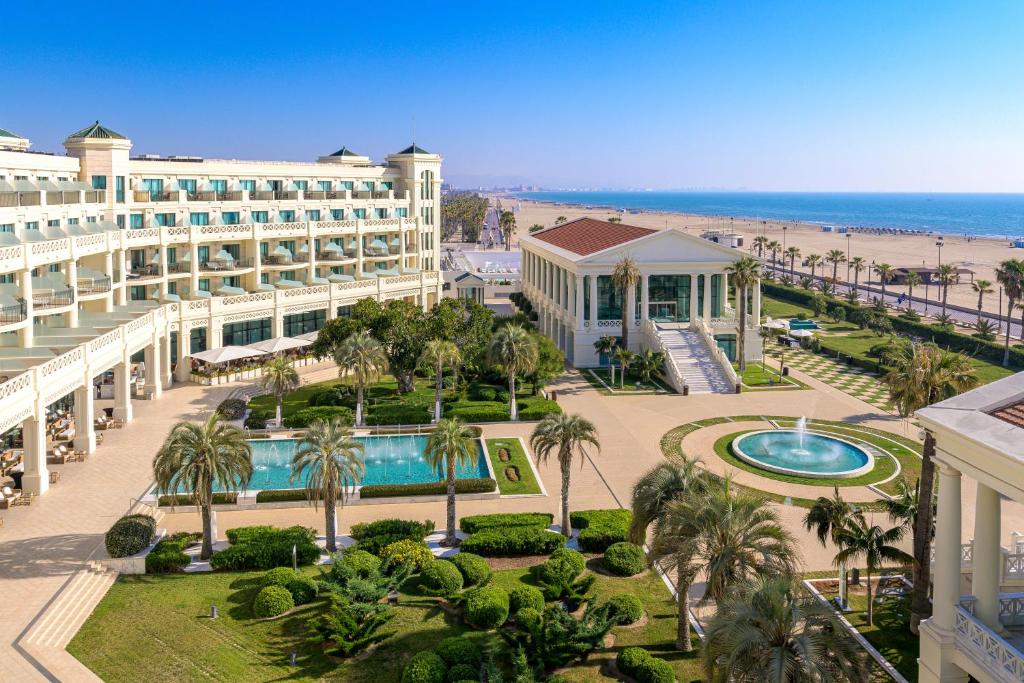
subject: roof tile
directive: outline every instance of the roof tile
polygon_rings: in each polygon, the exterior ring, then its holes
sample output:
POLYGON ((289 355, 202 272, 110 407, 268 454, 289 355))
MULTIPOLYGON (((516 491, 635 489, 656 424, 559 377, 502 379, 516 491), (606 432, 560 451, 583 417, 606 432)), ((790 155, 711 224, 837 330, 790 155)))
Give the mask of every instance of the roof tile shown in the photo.
POLYGON ((581 218, 535 233, 530 236, 581 256, 586 256, 616 246, 630 242, 659 231, 653 229, 603 221, 591 218, 581 218))

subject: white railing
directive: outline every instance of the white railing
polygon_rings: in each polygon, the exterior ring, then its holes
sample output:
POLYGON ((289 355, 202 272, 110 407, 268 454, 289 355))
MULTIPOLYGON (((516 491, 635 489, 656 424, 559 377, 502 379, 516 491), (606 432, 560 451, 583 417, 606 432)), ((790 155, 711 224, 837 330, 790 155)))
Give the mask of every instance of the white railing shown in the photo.
POLYGON ((663 367, 667 380, 678 393, 683 393, 686 379, 680 374, 676 365, 672 360, 671 355, 658 334, 656 324, 651 319, 642 321, 640 329, 641 338, 645 345, 655 351, 663 354, 664 358, 663 367))
POLYGON ((730 383, 734 387, 739 383, 739 379, 732 365, 732 361, 728 357, 724 350, 719 347, 707 325, 702 323, 697 323, 696 328, 709 348, 712 354, 722 369, 730 383))
POLYGON ((986 668, 993 680, 1017 683, 1024 680, 1024 655, 980 621, 969 610, 957 605, 955 613, 954 637, 957 647, 969 654, 971 658, 986 668))

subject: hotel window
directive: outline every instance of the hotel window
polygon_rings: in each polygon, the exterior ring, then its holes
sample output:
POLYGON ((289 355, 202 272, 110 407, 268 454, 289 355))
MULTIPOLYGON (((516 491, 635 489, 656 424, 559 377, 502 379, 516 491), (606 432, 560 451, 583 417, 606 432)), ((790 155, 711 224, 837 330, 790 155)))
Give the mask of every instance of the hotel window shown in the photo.
POLYGON ((344 209, 331 209, 332 220, 344 220, 344 209))
MULTIPOLYGON (((167 288, 168 294, 177 295, 177 282, 167 282, 167 288)), ((176 347, 172 344, 172 350, 176 347)))
POLYGON ((13 223, 8 223, 4 224, 0 224, 0 233, 13 233, 15 227, 13 223))
POLYGON ((269 274, 267 273, 262 273, 260 277, 260 280, 261 284, 268 284, 270 283, 269 274))
POLYGON ((279 180, 267 180, 267 189, 271 191, 278 192, 282 191, 283 185, 283 181, 279 180))
POLYGON ((22 175, 15 175, 13 180, 28 180, 28 176, 22 175))
POLYGON ((306 210, 306 219, 310 221, 320 221, 321 219, 320 214, 320 210, 306 210))
POLYGON ((354 181, 340 181, 340 185, 343 190, 352 191, 354 188, 354 181))
POLYGON ((144 190, 149 192, 151 200, 155 200, 161 196, 163 192, 163 179, 142 179, 142 185, 144 190))
POLYGON ((227 191, 227 180, 223 179, 210 179, 209 182, 212 191, 218 193, 223 193, 227 191))
POLYGON ((322 180, 318 182, 321 191, 328 192, 332 190, 331 181, 326 181, 322 180))
POLYGON ((197 258, 200 264, 204 264, 208 262, 210 257, 210 247, 207 245, 197 247, 197 258))
POLYGON ((597 316, 598 320, 619 320, 622 316, 622 310, 621 293, 618 287, 615 286, 610 276, 600 275, 597 279, 597 316))
POLYGON ((326 312, 325 308, 301 313, 288 315, 284 316, 284 336, 289 337, 295 337, 299 335, 317 331, 323 326, 326 320, 326 312))
POLYGON ((223 224, 232 225, 240 223, 239 212, 222 212, 221 217, 223 224))
POLYGON ((583 275, 583 320, 588 321, 590 320, 590 280, 591 276, 587 275, 583 275))
POLYGON ((259 242, 259 253, 261 261, 267 258, 269 252, 269 244, 265 242, 259 242))
POLYGON ((373 181, 362 181, 361 186, 361 191, 368 191, 372 192, 374 188, 374 184, 373 181))
POLYGON ((295 240, 283 240, 279 242, 279 245, 283 247, 289 251, 293 254, 296 254, 295 247, 295 240))
POLYGON ((60 225, 60 221, 61 220, 58 219, 54 220, 48 220, 47 223, 48 227, 59 227, 60 225))
POLYGON ((141 301, 146 299, 146 287, 140 285, 130 286, 130 300, 135 301, 141 301))
POLYGON ((25 223, 25 230, 38 230, 39 226, 37 221, 29 221, 25 223))
POLYGON ((130 229, 140 229, 144 227, 144 214, 138 213, 133 213, 129 215, 130 223, 130 229))
MULTIPOLYGON (((210 280, 207 278, 202 278, 198 280, 198 287, 199 291, 203 291, 208 292, 210 291, 210 280)), ((224 344, 227 345, 227 343, 224 344)))
POLYGON ((175 224, 175 213, 158 213, 154 215, 154 220, 157 226, 164 227, 173 227, 175 224))
POLYGON ((115 201, 118 203, 125 203, 125 176, 115 176, 115 201))
POLYGON ((61 269, 59 264, 50 264, 48 267, 48 272, 51 273, 60 273, 61 269))
POLYGON ((337 316, 344 318, 350 318, 352 315, 352 305, 344 305, 337 308, 337 316))
POLYGON ((13 273, 8 273, 6 274, 0 275, 0 283, 7 284, 14 284, 14 277, 15 277, 13 273))
POLYGON ((420 175, 421 181, 421 187, 420 198, 423 199, 430 200, 434 199, 434 194, 433 181, 434 175, 432 171, 427 170, 422 172, 420 175))
POLYGON ((194 212, 190 214, 190 224, 194 226, 202 226, 209 225, 209 214, 206 212, 194 212))
POLYGON ((207 346, 207 330, 204 326, 199 328, 194 328, 190 331, 189 344, 190 354, 194 354, 198 352, 206 350, 207 346))
POLYGON ((240 288, 241 286, 241 280, 240 276, 229 276, 222 279, 222 285, 224 286, 240 288))
POLYGON ((89 223, 96 223, 97 221, 97 217, 95 216, 87 216, 86 218, 86 222, 89 223))
POLYGON ((178 189, 185 191, 189 194, 194 194, 196 191, 196 179, 178 179, 178 189))
POLYGON ((241 190, 249 192, 255 191, 256 185, 256 181, 251 179, 244 179, 239 181, 239 185, 241 190))
MULTIPOLYGON (((79 225, 79 218, 70 218, 66 220, 68 225, 79 225)), ((123 228, 124 216, 122 215, 117 217, 120 219, 119 225, 123 228)))
POLYGON ((421 210, 421 215, 425 225, 433 225, 433 207, 423 207, 421 210))
POLYGON ((177 262, 176 255, 176 247, 168 247, 166 250, 166 258, 168 264, 174 264, 177 262))
POLYGON ((408 218, 408 209, 403 207, 404 208, 396 208, 395 213, 396 217, 401 218, 408 218))
POLYGON ((261 319, 223 325, 223 346, 242 346, 272 338, 272 321, 270 317, 261 319))
POLYGON ((279 213, 279 221, 284 223, 295 222, 295 214, 294 210, 280 210, 279 213))
POLYGON ((711 318, 721 317, 721 300, 722 278, 722 274, 716 274, 711 276, 711 285, 710 290, 711 302, 711 318))
POLYGON ((268 211, 251 211, 251 217, 254 223, 268 223, 268 211))
POLYGON ((232 259, 237 262, 240 258, 240 245, 236 243, 231 244, 225 244, 221 246, 221 249, 227 252, 231 255, 232 259))
POLYGON ((94 190, 105 190, 107 187, 107 177, 103 175, 93 175, 91 179, 92 186, 94 190))
POLYGON ((366 219, 366 210, 362 208, 358 208, 353 210, 354 216, 357 219, 366 219))
POLYGON ((302 191, 306 191, 308 187, 308 181, 304 180, 294 180, 293 183, 296 189, 302 191))
POLYGON ((382 190, 388 191, 393 189, 393 182, 391 181, 387 181, 385 182, 381 182, 381 186, 382 190))
POLYGON ((387 219, 387 209, 381 208, 374 208, 375 219, 387 219))

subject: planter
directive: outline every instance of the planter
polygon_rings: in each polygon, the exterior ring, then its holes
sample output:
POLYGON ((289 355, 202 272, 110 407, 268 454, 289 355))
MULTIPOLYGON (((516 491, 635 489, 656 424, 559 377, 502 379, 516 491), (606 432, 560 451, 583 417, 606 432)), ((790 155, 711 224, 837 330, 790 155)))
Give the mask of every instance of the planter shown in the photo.
POLYGON ((689 387, 688 385, 684 385, 682 389, 682 395, 684 396, 688 396, 689 394, 689 387))

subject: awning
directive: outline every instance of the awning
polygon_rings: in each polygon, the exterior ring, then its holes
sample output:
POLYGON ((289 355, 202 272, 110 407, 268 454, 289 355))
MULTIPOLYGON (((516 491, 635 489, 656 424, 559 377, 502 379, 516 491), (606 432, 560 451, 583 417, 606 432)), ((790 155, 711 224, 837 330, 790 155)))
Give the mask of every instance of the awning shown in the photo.
POLYGON ((24 228, 17 232, 23 242, 35 242, 46 241, 46 237, 41 231, 33 229, 26 229, 24 228))
POLYGON ((292 258, 292 252, 284 246, 278 245, 274 250, 274 255, 290 258, 292 258))
POLYGON ((363 271, 361 274, 361 279, 366 279, 375 278, 377 277, 377 273, 373 272, 369 272, 363 271))
POLYGON ((274 283, 275 287, 281 289, 285 289, 300 288, 306 286, 302 282, 294 280, 280 279, 274 283))
POLYGON ((305 340, 311 342, 315 342, 319 334, 319 331, 313 331, 294 336, 295 339, 305 340))
POLYGON ((221 348, 207 350, 192 354, 192 358, 211 364, 217 364, 237 360, 265 355, 265 352, 246 347, 236 346, 226 346, 221 348))
POLYGON ((309 279, 308 284, 313 285, 321 285, 329 283, 328 279, 321 277, 313 277, 309 279))
POLYGON ((231 296, 244 294, 247 292, 243 289, 238 287, 226 285, 222 285, 221 287, 216 290, 216 294, 223 296, 231 296))
POLYGON ((354 277, 350 275, 334 273, 332 273, 326 278, 330 282, 347 282, 354 281, 354 277))
POLYGON ((260 282, 256 287, 256 291, 275 291, 276 288, 271 284, 265 283, 260 282))
POLYGON ((197 290, 189 294, 190 298, 194 300, 203 299, 211 299, 213 295, 209 292, 204 290, 197 290))
POLYGON ((67 180, 59 180, 57 184, 61 192, 78 192, 79 190, 75 182, 67 180))
POLYGON ((38 181, 39 190, 43 191, 52 192, 60 191, 60 188, 56 184, 51 181, 47 179, 42 179, 38 181))
POLYGON ((798 329, 796 330, 792 330, 789 334, 789 336, 794 337, 812 337, 814 333, 810 330, 804 329, 798 329))
POLYGON ((161 297, 161 300, 165 302, 180 302, 181 298, 176 294, 172 293, 168 293, 161 297))
POLYGON ((68 235, 84 235, 89 234, 87 230, 80 224, 70 224, 70 223, 64 227, 65 231, 68 235))
POLYGON ((14 187, 4 179, 0 179, 0 192, 14 192, 16 191, 14 187))
POLYGON ((13 182, 14 190, 18 192, 34 192, 39 190, 31 181, 24 179, 18 179, 13 182))
POLYGON ((251 349, 267 353, 277 353, 291 349, 298 348, 310 345, 312 342, 308 340, 288 337, 278 337, 247 345, 245 348, 251 349))
POLYGON ((43 226, 40 231, 45 235, 47 239, 61 239, 67 237, 67 233, 59 226, 43 226))
POLYGON ((94 189, 89 182, 81 181, 77 181, 73 184, 75 184, 76 189, 82 191, 93 191, 94 189))

